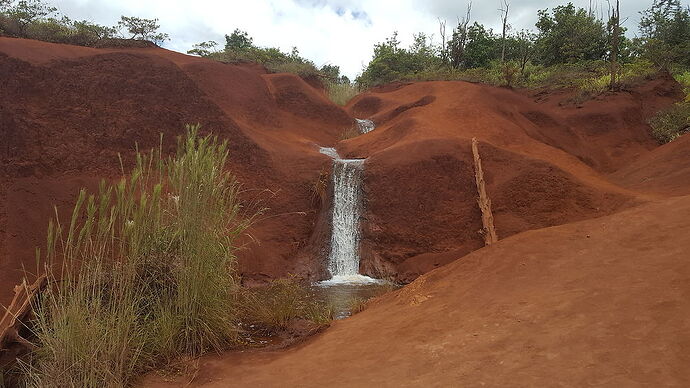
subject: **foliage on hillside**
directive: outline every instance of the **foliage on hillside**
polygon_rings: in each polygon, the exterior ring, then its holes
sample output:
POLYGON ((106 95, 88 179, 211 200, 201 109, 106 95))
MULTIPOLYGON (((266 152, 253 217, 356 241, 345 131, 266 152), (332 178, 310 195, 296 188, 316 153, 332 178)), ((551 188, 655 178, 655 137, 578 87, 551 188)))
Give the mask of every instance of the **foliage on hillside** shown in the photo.
POLYGON ((324 83, 329 95, 334 102, 343 105, 350 99, 356 95, 359 90, 356 86, 352 85, 348 77, 341 74, 339 66, 331 64, 325 64, 319 68, 310 60, 301 56, 297 47, 293 47, 289 53, 275 47, 262 47, 255 44, 253 38, 245 31, 236 28, 231 35, 225 35, 225 44, 222 50, 218 48, 218 43, 214 41, 208 41, 195 44, 188 54, 201 56, 228 63, 237 63, 252 62, 261 64, 269 71, 275 73, 293 73, 305 78, 318 78, 324 83))
POLYGON ((158 19, 146 19, 135 17, 122 16, 119 22, 113 27, 101 25, 84 20, 72 20, 67 16, 58 14, 57 9, 48 5, 41 0, 1 0, 0 5, 0 35, 32 39, 56 43, 64 43, 85 46, 98 46, 116 39, 125 39, 149 41, 159 45, 169 39, 169 35, 159 32, 158 19))
POLYGON ((532 87, 548 85, 559 86, 582 86, 586 92, 595 94, 613 86, 620 87, 647 76, 659 69, 672 69, 676 66, 687 66, 690 54, 690 11, 680 5, 679 0, 655 0, 654 4, 644 13, 640 25, 641 36, 633 41, 624 36, 625 28, 619 28, 616 34, 612 25, 615 20, 599 20, 591 11, 575 7, 572 3, 538 11, 537 30, 508 31, 505 37, 477 22, 470 23, 470 13, 460 21, 446 40, 444 24, 439 25, 442 35, 440 44, 433 44, 425 34, 415 34, 409 48, 401 47, 397 34, 374 46, 374 56, 357 80, 364 88, 399 80, 460 79, 480 81, 499 85, 532 87), (617 82, 611 82, 611 54, 614 40, 616 51, 617 82), (658 55, 660 50, 667 54, 658 55))

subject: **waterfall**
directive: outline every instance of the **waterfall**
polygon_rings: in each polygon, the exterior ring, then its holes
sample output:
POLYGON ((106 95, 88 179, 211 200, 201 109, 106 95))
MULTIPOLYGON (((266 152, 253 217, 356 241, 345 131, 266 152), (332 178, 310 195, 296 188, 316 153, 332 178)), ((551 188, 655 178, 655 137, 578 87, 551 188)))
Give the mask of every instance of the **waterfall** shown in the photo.
POLYGON ((357 123, 360 133, 365 134, 375 129, 375 125, 373 121, 368 119, 355 119, 357 123))
POLYGON ((361 188, 364 159, 342 159, 334 148, 321 148, 320 152, 333 158, 333 199, 331 245, 328 260, 328 270, 333 278, 325 283, 360 283, 375 282, 376 280, 359 274, 359 243, 360 237, 359 222, 361 206, 361 188))

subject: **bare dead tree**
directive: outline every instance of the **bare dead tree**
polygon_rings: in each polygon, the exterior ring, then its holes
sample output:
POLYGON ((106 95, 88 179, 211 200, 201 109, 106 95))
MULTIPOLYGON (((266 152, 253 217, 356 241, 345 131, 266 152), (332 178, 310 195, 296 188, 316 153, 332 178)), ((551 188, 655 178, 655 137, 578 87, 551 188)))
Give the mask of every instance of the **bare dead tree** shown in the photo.
POLYGON ((509 4, 508 0, 502 0, 502 8, 500 9, 502 18, 502 44, 501 63, 504 63, 505 59, 506 45, 506 37, 508 24, 507 23, 508 14, 509 8, 509 4))
POLYGON ((610 63, 610 80, 609 89, 614 90, 618 85, 619 69, 618 58, 618 54, 620 42, 620 1, 616 0, 615 7, 610 5, 611 13, 609 24, 611 32, 611 37, 610 42, 611 46, 610 63))
POLYGON ((446 22, 445 20, 441 20, 441 18, 438 18, 439 27, 439 31, 441 38, 441 58, 444 63, 446 63, 448 59, 448 55, 446 47, 446 22))

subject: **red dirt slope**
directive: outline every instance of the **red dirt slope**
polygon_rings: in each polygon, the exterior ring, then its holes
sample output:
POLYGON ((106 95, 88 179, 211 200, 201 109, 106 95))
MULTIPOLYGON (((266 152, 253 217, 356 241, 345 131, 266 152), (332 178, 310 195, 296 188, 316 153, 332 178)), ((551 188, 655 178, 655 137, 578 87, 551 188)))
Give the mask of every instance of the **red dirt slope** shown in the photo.
MULTIPOLYGON (((367 310, 346 320, 335 322, 330 329, 301 346, 280 352, 231 353, 203 358, 191 386, 222 387, 230 385, 272 387, 373 386, 381 387, 518 386, 690 386, 690 342, 687 334, 690 327, 690 234, 681 231, 690 230, 690 195, 645 205, 603 218, 521 233, 422 276, 401 290, 378 299, 367 310)), ((186 377, 170 384, 149 376, 144 386, 159 387, 187 384, 186 377)))
POLYGON ((452 251, 457 258, 482 246, 480 215, 474 202, 475 195, 470 138, 478 137, 489 192, 494 206, 496 228, 501 239, 520 232, 606 215, 652 198, 633 187, 622 187, 608 177, 610 173, 628 165, 657 146, 650 135, 646 120, 654 111, 677 100, 681 95, 678 85, 666 76, 629 90, 576 106, 566 103, 569 93, 535 94, 464 82, 428 82, 392 85, 372 90, 354 99, 347 108, 354 116, 372 118, 378 126, 374 131, 339 143, 341 154, 368 158, 365 171, 365 207, 361 269, 368 274, 393 277, 407 282, 430 269, 449 262, 452 251))
MULTIPOLYGON (((248 200, 260 199, 271 211, 250 231, 257 242, 248 241, 240 256, 240 267, 246 281, 262 280, 294 273, 312 279, 324 278, 329 232, 330 203, 317 201, 312 187, 332 162, 318 151, 317 145, 334 145, 352 122, 347 112, 328 101, 322 91, 292 74, 266 74, 261 68, 229 65, 155 48, 123 49, 95 49, 0 37, 0 74, 4 75, 0 98, 0 275, 5 283, 12 284, 22 275, 22 266, 32 269, 35 247, 44 244, 45 227, 54 203, 63 217, 69 212, 73 196, 82 184, 93 188, 100 177, 118 177, 117 153, 130 161, 135 142, 142 150, 156 146, 163 131, 165 150, 172 150, 175 136, 181 133, 184 123, 201 123, 206 130, 230 141, 230 166, 244 185, 248 200)), ((379 127, 371 133, 338 143, 340 154, 366 158, 361 271, 369 275, 392 277, 405 282, 481 247, 480 217, 474 202, 475 192, 469 143, 472 137, 478 138, 499 237, 504 238, 516 233, 605 215, 643 202, 657 195, 614 173, 656 147, 644 121, 649 114, 678 98, 678 84, 662 77, 637 88, 578 106, 560 104, 568 95, 526 93, 465 82, 430 82, 384 86, 355 98, 346 109, 355 117, 372 117, 379 127)), ((0 301, 7 300, 11 287, 0 289, 0 301)))
POLYGON ((690 135, 685 135, 669 143, 664 145, 644 155, 634 162, 611 175, 613 181, 623 186, 664 195, 681 195, 690 192, 690 144, 690 135))
POLYGON ((316 144, 333 145, 344 129, 351 125, 351 118, 326 98, 322 90, 316 89, 292 74, 268 75, 248 67, 228 65, 155 48, 131 49, 96 49, 0 37, 0 284, 0 304, 10 299, 13 286, 23 274, 23 268, 35 272, 35 248, 44 245, 46 226, 56 204, 62 217, 68 215, 80 186, 95 188, 100 177, 115 178, 119 176, 118 152, 122 154, 126 164, 130 163, 135 144, 145 150, 158 145, 162 132, 165 151, 173 151, 176 136, 182 133, 186 123, 201 123, 205 133, 212 132, 229 141, 230 167, 244 186, 246 199, 251 202, 259 197, 261 207, 270 207, 269 212, 251 231, 256 241, 240 252, 241 269, 247 280, 284 276, 290 271, 318 276, 323 272, 322 257, 316 257, 314 248, 307 248, 320 208, 310 189, 318 179, 320 170, 331 165, 330 159, 319 153, 316 144))

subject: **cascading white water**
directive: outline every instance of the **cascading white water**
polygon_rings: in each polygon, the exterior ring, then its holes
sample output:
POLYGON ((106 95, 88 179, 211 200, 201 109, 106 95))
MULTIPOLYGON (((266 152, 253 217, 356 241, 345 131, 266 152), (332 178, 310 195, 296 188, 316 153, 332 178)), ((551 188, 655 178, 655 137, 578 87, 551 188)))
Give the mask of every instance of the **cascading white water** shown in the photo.
POLYGON ((331 250, 329 257, 329 270, 332 276, 348 276, 357 275, 359 271, 359 256, 358 252, 359 230, 361 175, 363 160, 341 160, 335 160, 333 171, 334 194, 333 202, 331 250))
POLYGON ((360 237, 359 224, 361 205, 361 183, 364 159, 342 159, 334 148, 321 148, 320 152, 329 156, 334 159, 333 170, 333 190, 334 194, 333 201, 331 247, 328 262, 328 268, 333 278, 323 283, 329 284, 344 283, 363 283, 376 282, 377 280, 359 274, 359 241, 360 237))
POLYGON ((373 121, 368 119, 355 119, 357 123, 360 133, 365 134, 375 129, 375 125, 373 121))

